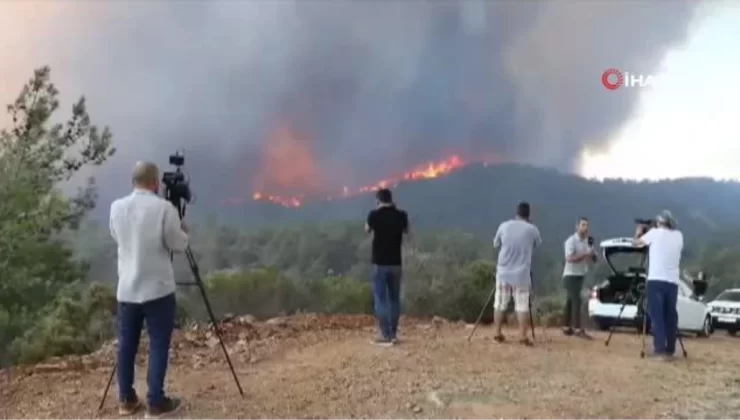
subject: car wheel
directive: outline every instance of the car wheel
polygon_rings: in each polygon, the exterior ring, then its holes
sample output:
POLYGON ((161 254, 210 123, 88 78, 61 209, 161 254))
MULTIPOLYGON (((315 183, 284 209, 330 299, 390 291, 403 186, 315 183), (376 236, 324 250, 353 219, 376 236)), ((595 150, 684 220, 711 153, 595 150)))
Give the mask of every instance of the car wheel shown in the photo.
POLYGON ((702 328, 702 330, 698 333, 698 337, 709 337, 712 333, 712 326, 711 317, 707 316, 704 321, 702 328))

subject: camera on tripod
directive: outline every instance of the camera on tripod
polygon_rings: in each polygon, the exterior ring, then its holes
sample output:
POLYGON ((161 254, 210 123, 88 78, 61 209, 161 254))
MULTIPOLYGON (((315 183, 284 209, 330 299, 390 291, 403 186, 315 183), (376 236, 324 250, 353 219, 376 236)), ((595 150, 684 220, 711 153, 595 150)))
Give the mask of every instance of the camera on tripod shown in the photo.
POLYGON ((637 218, 633 220, 635 221, 634 222, 641 227, 641 234, 643 235, 649 231, 651 229, 656 227, 657 226, 657 222, 653 219, 643 219, 637 218))
POLYGON ((174 205, 178 210, 180 217, 184 217, 185 209, 185 205, 191 201, 192 195, 189 184, 189 180, 182 168, 185 163, 185 159, 184 155, 180 150, 174 154, 169 156, 169 164, 175 166, 175 171, 169 171, 163 173, 162 181, 165 186, 164 197, 174 205))
MULTIPOLYGON (((189 184, 189 178, 182 168, 185 163, 185 157, 181 150, 169 156, 169 164, 175 166, 175 171, 163 172, 162 182, 165 186, 164 198, 175 206, 182 221, 184 217, 187 204, 191 202, 193 196, 189 184)), ((214 332, 219 341, 233 378, 240 394, 243 398, 244 393, 222 338, 222 333, 207 296, 206 292, 195 257, 188 244, 184 252, 194 278, 194 282, 177 282, 176 285, 189 286, 197 286, 200 291, 207 313, 211 321, 214 332)), ((115 374, 117 365, 111 372, 97 411, 102 409, 115 374)), ((174 253, 170 251, 170 259, 174 259, 174 253)))

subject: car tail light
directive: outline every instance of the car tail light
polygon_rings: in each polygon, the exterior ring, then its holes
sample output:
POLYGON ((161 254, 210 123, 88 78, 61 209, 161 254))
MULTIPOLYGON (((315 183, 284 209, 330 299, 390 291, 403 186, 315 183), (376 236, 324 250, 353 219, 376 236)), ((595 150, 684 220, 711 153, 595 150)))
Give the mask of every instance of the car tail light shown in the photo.
POLYGON ((598 299, 598 289, 599 288, 595 287, 593 288, 592 288, 590 296, 591 299, 598 299))

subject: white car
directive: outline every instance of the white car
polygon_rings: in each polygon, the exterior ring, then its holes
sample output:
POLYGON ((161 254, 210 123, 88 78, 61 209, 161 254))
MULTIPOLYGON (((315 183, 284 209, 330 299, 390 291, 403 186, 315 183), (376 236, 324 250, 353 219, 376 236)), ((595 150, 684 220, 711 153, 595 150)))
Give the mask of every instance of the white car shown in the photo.
POLYGON ((708 303, 711 311, 713 328, 717 329, 726 329, 730 335, 735 335, 740 328, 740 289, 727 289, 722 292, 712 301, 708 303))
MULTIPOLYGON (((588 312, 595 325, 604 331, 614 326, 630 326, 642 330, 642 315, 644 311, 637 308, 643 304, 645 287, 647 251, 646 247, 635 247, 632 243, 632 238, 616 238, 602 241, 600 245, 604 258, 610 269, 611 273, 607 279, 593 288, 588 303, 588 312)), ((698 284, 694 282, 694 288, 690 287, 682 278, 679 283, 677 306, 679 331, 696 333, 700 336, 707 337, 713 333, 712 319, 709 306, 700 300, 705 290, 706 283, 698 284)), ((648 328, 650 323, 648 318, 647 322, 648 328)))

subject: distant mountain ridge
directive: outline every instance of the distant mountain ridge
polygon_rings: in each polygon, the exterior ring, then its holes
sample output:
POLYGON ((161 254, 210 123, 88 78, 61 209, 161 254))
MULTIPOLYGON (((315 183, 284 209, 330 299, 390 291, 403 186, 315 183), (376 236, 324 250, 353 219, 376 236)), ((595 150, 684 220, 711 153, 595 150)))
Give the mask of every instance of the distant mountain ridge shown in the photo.
MULTIPOLYGON (((652 182, 620 180, 597 181, 552 170, 517 164, 473 165, 465 167, 447 176, 433 179, 401 183, 393 191, 398 205, 409 212, 413 228, 421 230, 460 229, 484 238, 491 238, 498 224, 512 216, 517 203, 524 200, 532 204, 533 220, 540 228, 546 241, 560 240, 572 230, 576 219, 581 215, 591 218, 593 235, 600 237, 631 235, 634 230, 633 219, 652 217, 663 209, 670 209, 678 219, 680 229, 689 237, 702 237, 740 226, 740 183, 702 178, 692 178, 652 182)), ((286 208, 266 202, 251 202, 239 207, 219 206, 214 191, 198 191, 200 199, 190 210, 195 220, 213 216, 223 222, 250 228, 259 228, 307 223, 355 220, 361 223, 370 209, 375 205, 373 194, 367 194, 329 202, 308 203, 299 208, 286 208)))

